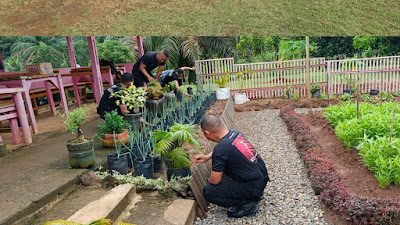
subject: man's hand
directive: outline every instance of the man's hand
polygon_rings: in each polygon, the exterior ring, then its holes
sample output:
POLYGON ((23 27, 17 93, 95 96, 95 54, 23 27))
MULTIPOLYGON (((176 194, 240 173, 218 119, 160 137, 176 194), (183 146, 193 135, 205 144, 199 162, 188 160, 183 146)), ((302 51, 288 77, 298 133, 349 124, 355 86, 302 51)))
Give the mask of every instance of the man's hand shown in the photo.
POLYGON ((204 163, 208 161, 210 158, 211 160, 211 153, 207 155, 196 155, 195 158, 195 162, 198 163, 204 163))
POLYGON ((150 81, 155 79, 154 78, 150 76, 148 76, 148 80, 150 81))

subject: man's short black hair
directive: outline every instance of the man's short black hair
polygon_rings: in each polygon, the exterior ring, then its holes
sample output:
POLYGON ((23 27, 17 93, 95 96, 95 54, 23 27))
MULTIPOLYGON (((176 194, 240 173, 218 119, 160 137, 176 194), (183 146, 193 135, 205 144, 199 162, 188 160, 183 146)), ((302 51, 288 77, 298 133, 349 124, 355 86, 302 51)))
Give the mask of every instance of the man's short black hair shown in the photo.
POLYGON ((216 132, 217 131, 222 127, 223 127, 222 121, 215 115, 214 114, 210 114, 205 116, 200 120, 200 125, 202 129, 203 130, 207 130, 212 132, 216 132))
POLYGON ((163 50, 160 51, 160 52, 167 57, 169 57, 169 51, 165 49, 163 50))
POLYGON ((128 84, 134 80, 133 77, 134 76, 130 73, 125 72, 121 77, 121 83, 126 84, 128 84))
POLYGON ((184 71, 181 69, 177 69, 173 72, 177 73, 184 74, 184 71))

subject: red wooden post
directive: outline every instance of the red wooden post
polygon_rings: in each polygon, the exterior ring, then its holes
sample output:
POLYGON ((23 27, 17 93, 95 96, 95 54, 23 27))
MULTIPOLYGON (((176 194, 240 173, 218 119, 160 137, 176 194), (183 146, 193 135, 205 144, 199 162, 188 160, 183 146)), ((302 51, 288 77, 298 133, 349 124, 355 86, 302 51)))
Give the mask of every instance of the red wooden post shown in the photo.
POLYGON ((139 59, 142 55, 143 57, 144 52, 143 48, 143 44, 142 37, 141 36, 137 36, 138 47, 139 59))
POLYGON ((1 52, 1 48, 0 50, 0 64, 3 65, 4 69, 0 69, 0 72, 5 72, 5 67, 3 61, 2 55, 1 52))
POLYGON ((96 44, 94 36, 88 36, 87 38, 88 42, 90 58, 91 60, 91 64, 93 76, 93 92, 96 104, 97 103, 99 103, 103 93, 102 87, 103 89, 103 84, 101 74, 96 44))
POLYGON ((72 38, 71 36, 67 36, 66 39, 67 39, 67 43, 69 56, 71 67, 73 69, 75 69, 77 66, 75 55, 73 44, 72 38))

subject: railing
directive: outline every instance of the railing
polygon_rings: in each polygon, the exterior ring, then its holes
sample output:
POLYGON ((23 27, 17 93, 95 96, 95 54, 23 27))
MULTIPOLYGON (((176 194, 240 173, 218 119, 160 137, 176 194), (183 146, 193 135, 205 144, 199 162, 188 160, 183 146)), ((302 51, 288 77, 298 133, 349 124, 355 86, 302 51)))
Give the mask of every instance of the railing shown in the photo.
MULTIPOLYGON (((211 85, 215 91, 218 87, 215 81, 226 74, 230 76, 227 85, 233 92, 239 92, 246 93, 249 98, 257 98, 274 97, 283 96, 287 84, 292 92, 297 89, 300 95, 305 95, 305 79, 306 59, 284 61, 266 62, 242 64, 234 64, 234 58, 223 58, 225 59, 202 60, 196 61, 197 71, 203 79, 203 83, 207 85, 211 85)), ((321 83, 326 90, 327 77, 325 70, 325 58, 314 58, 310 60, 310 74, 312 83, 321 83)))
MULTIPOLYGON (((218 87, 216 81, 222 76, 229 75, 227 86, 233 93, 237 92, 246 93, 249 99, 259 98, 278 97, 284 96, 287 89, 293 94, 294 90, 298 90, 300 96, 306 95, 306 59, 282 61, 239 64, 235 64, 233 58, 224 58, 222 59, 200 60, 195 62, 197 68, 198 79, 206 85, 210 85, 215 91, 218 87)), ((322 92, 333 94, 342 94, 344 89, 346 89, 351 80, 360 86, 361 92, 366 93, 372 89, 376 89, 382 91, 400 91, 399 77, 400 65, 400 56, 394 56, 392 57, 387 57, 341 60, 332 60, 326 61, 325 58, 314 58, 310 59, 310 81, 311 85, 319 84, 322 92)))
POLYGON ((372 90, 375 90, 391 92, 396 92, 400 91, 399 75, 400 67, 400 56, 393 56, 391 57, 365 58, 363 59, 339 60, 333 60, 327 61, 327 66, 329 86, 328 92, 334 94, 342 94, 344 89, 349 89, 351 83, 358 85, 361 93, 368 93, 372 90))

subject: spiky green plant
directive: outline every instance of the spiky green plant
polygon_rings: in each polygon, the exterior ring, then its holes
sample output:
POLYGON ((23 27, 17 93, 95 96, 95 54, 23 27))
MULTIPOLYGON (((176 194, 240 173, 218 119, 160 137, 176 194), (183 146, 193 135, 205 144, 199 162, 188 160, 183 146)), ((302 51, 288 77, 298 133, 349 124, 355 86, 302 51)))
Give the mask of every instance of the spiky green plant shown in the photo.
POLYGON ((176 123, 167 130, 169 131, 163 131, 159 130, 155 131, 153 138, 156 145, 153 151, 153 154, 158 154, 172 161, 175 168, 181 169, 190 165, 190 161, 188 155, 182 145, 185 143, 197 148, 201 152, 201 148, 199 142, 195 139, 196 135, 194 132, 196 128, 196 125, 190 124, 182 124, 176 123))

